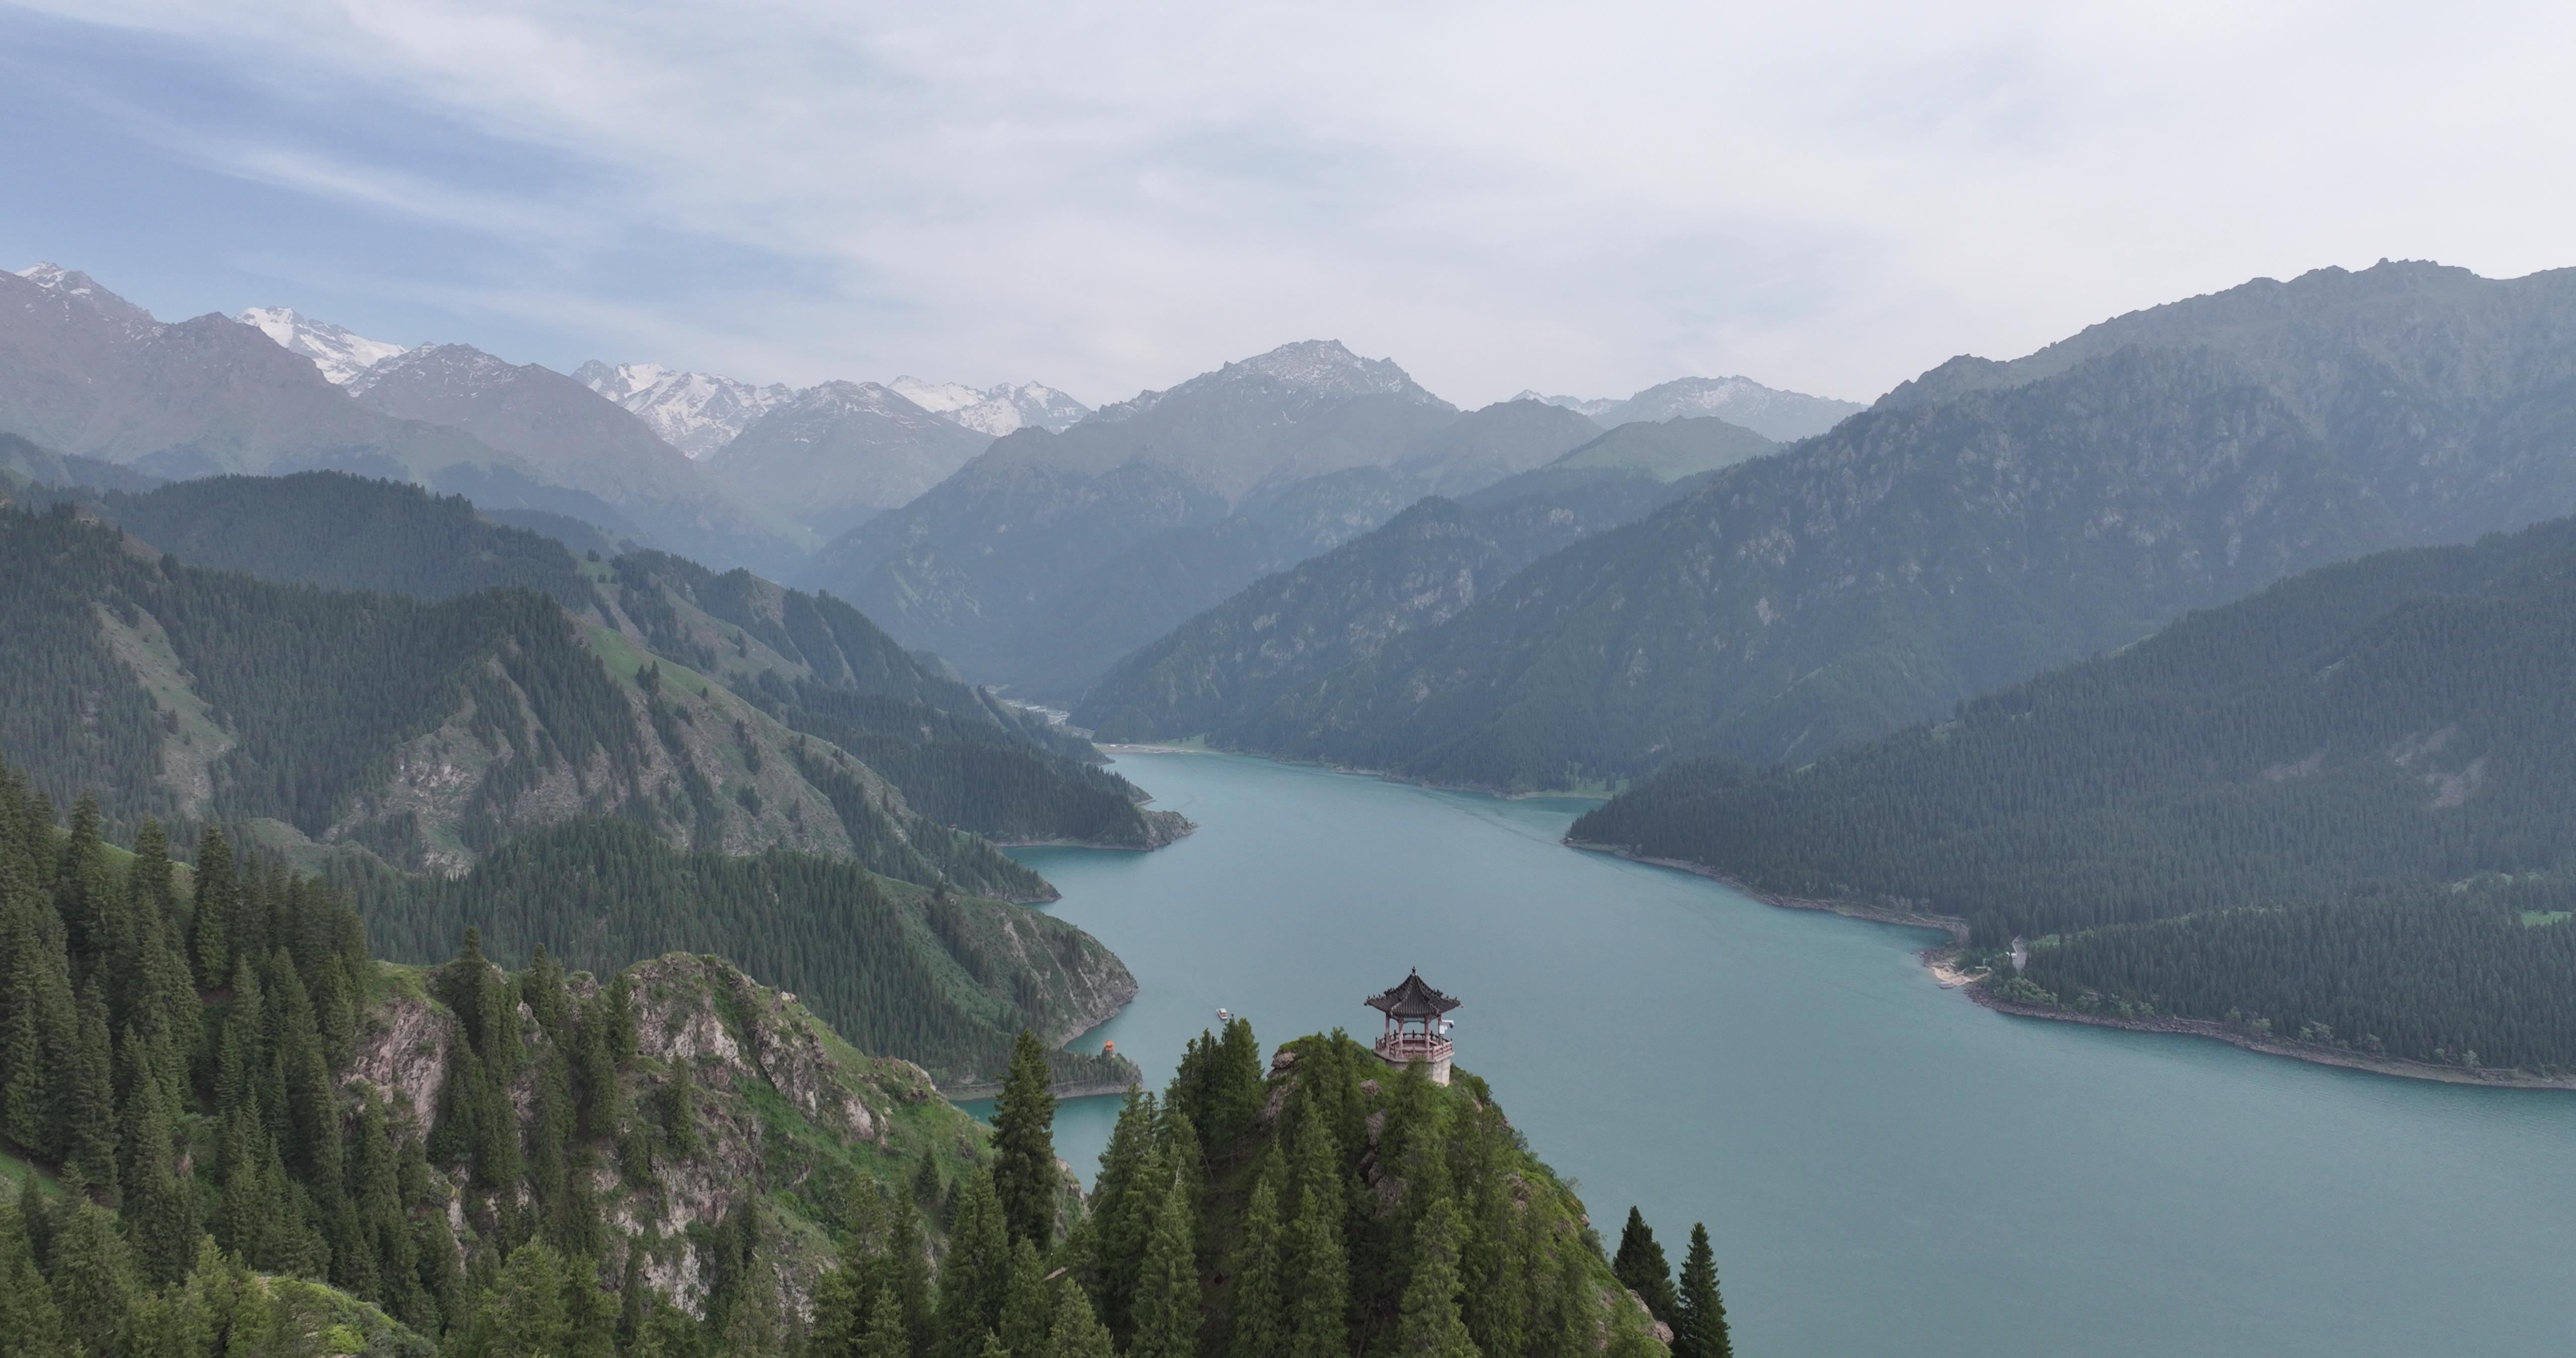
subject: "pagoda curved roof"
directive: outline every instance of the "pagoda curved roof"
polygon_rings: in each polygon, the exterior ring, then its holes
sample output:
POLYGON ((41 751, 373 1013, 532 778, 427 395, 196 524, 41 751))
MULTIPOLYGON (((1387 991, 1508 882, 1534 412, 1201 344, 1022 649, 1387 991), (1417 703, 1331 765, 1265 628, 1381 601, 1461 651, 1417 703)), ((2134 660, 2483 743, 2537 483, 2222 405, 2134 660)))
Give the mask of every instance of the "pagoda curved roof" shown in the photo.
POLYGON ((1395 1018, 1424 1018, 1437 1017, 1461 1006, 1461 1001, 1443 994, 1422 981, 1416 969, 1402 982, 1385 992, 1369 997, 1364 1001, 1367 1005, 1395 1018))

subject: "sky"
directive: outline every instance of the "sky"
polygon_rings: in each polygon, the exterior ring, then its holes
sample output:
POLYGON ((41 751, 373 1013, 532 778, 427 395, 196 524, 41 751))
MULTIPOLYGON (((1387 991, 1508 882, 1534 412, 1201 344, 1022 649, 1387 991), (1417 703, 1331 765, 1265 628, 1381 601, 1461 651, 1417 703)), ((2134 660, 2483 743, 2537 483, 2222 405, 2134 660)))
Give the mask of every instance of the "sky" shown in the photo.
POLYGON ((1403 0, 1061 5, 549 0, 0 0, 0 264, 78 267, 164 318, 285 304, 383 340, 468 342, 519 362, 650 361, 758 380, 1044 381, 1097 405, 1301 338, 1337 338, 1468 407, 1523 390, 1615 397, 1682 375, 1727 375, 1862 401, 1958 352, 2013 357, 2114 314, 2263 277, 2426 257, 2502 278, 2575 263, 2576 6, 2213 3, 1553 4, 1403 0))

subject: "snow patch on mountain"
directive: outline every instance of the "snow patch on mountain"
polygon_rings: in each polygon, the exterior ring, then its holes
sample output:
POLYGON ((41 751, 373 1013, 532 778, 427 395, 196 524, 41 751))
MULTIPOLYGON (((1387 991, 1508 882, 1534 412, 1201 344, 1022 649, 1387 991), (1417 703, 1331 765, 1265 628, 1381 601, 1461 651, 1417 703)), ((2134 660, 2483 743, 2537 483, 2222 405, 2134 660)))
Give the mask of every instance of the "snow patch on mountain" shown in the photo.
POLYGON ((674 370, 652 363, 609 364, 593 359, 574 371, 572 377, 641 418, 655 433, 694 459, 704 459, 725 446, 764 415, 798 395, 783 383, 761 386, 718 375, 674 370))
POLYGON ((51 291, 76 299, 95 310, 116 319, 142 325, 158 325, 149 312, 106 289, 85 273, 48 262, 42 262, 18 271, 16 275, 51 291))
POLYGON ((342 326, 310 318, 288 307, 253 307, 234 314, 231 319, 258 329, 282 347, 314 362, 328 381, 345 386, 379 363, 403 352, 406 346, 360 336, 342 326))
POLYGON ((1624 403, 1616 398, 1582 398, 1569 395, 1544 395, 1534 389, 1525 389, 1510 399, 1517 400, 1536 400, 1549 405, 1571 410, 1597 420, 1606 413, 1624 403))
POLYGON ((1859 403, 1773 388, 1739 375, 1718 378, 1688 377, 1652 386, 1624 400, 1545 395, 1527 390, 1514 399, 1536 399, 1581 413, 1608 428, 1636 422, 1664 422, 1675 418, 1713 416, 1781 442, 1791 441, 1821 433, 1864 407, 1859 403))
POLYGON ((894 392, 964 428, 996 438, 1030 425, 1058 433, 1089 415, 1091 410, 1065 392, 1037 383, 1001 384, 981 390, 959 383, 933 383, 906 375, 897 377, 891 385, 894 392))

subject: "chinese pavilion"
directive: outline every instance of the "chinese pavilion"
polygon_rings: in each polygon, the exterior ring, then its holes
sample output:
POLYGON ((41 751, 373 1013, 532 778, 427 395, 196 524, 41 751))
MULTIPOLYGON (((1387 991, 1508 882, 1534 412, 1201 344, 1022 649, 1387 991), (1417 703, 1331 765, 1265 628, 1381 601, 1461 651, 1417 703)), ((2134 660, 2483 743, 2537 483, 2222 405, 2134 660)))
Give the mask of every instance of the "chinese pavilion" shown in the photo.
POLYGON ((1462 1003, 1424 984, 1416 970, 1394 988, 1363 1001, 1384 1015, 1386 1029, 1374 1045, 1377 1056, 1400 1069, 1415 1060, 1424 1061, 1435 1084, 1449 1084, 1454 1046, 1446 1035, 1452 1023, 1444 1017, 1462 1003))

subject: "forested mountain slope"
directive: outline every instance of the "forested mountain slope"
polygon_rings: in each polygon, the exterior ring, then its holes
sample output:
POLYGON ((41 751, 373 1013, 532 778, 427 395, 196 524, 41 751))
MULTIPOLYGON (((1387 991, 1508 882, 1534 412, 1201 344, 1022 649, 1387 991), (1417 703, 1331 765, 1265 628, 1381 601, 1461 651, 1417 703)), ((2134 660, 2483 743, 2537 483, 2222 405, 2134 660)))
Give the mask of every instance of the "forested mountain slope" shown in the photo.
POLYGON ((97 840, 95 818, 76 815, 69 835, 0 768, 0 1010, 16 1017, 0 1047, 0 1129, 67 1190, 51 1203, 30 1190, 0 1209, 0 1340, 22 1353, 199 1353, 212 1333, 238 1353, 387 1353, 562 1354, 779 1353, 795 1339, 842 1237, 901 1203, 913 1241, 946 1233, 938 1211, 909 1215, 991 1159, 990 1136, 905 1060, 854 1051, 800 1004, 717 959, 674 955, 637 964, 603 983, 541 957, 515 977, 483 959, 470 932, 454 962, 418 970, 374 963, 352 910, 315 880, 236 863, 211 835, 183 891, 151 825, 121 868, 97 840))
POLYGON ((557 541, 535 533, 491 523, 463 496, 438 496, 410 484, 323 470, 277 477, 225 476, 170 483, 142 493, 110 492, 97 500, 101 515, 157 549, 192 565, 240 571, 278 582, 400 593, 434 601, 489 588, 521 586, 543 592, 571 610, 592 606, 592 583, 557 541))
POLYGON ((1247 1023, 1193 1042, 1163 1097, 1132 1091, 1086 1202, 1054 1159, 1044 1044, 1018 1037, 990 1132, 943 1099, 918 1065, 852 1049, 797 1000, 714 958, 665 955, 601 980, 540 953, 516 975, 495 966, 470 930, 452 961, 419 970, 371 962, 355 913, 318 881, 236 863, 212 834, 184 891, 151 824, 118 864, 85 809, 67 834, 0 768, 0 1013, 0 1130, 65 1192, 0 1204, 0 1339, 33 1353, 196 1353, 214 1333, 234 1352, 462 1353, 491 1358, 722 1353, 731 1358, 1109 1358, 1113 1355, 1430 1353, 1499 1358, 1715 1358, 1730 1351, 1712 1261, 1695 1249, 1677 1294, 1623 1253, 1614 1271, 1579 1199, 1533 1153, 1476 1076, 1434 1086, 1421 1065, 1396 1073, 1340 1033, 1291 1042, 1267 1065, 1247 1023), (1669 1350, 1625 1280, 1647 1287, 1676 1333, 1669 1350))
MULTIPOLYGON (((678 558, 648 551, 585 566, 548 538, 487 523, 463 499, 434 497, 406 484, 322 472, 276 478, 217 478, 172 484, 143 496, 111 494, 86 501, 159 549, 176 545, 182 560, 289 581, 381 588, 434 600, 513 582, 544 590, 585 624, 604 624, 621 636, 594 649, 675 662, 719 681, 775 723, 748 722, 747 738, 792 765, 808 761, 773 742, 830 741, 893 784, 914 810, 944 825, 1012 842, 1075 842, 1141 848, 1163 844, 1188 829, 1179 816, 1142 809, 1143 793, 1097 765, 1096 751, 925 665, 838 601, 783 589, 740 570, 718 574, 678 558)), ((976 883, 1015 896, 1040 889, 1013 868, 976 883)), ((875 865, 917 878, 916 868, 879 858, 875 865)), ((695 701, 694 689, 674 688, 667 702, 695 701)), ((709 774, 709 785, 723 795, 724 776, 709 774)))
POLYGON ((1633 777, 1663 758, 1707 749, 1772 759, 1870 736, 2069 656, 2135 639, 2178 610, 2243 594, 2288 571, 2385 545, 2398 530, 2378 499, 2344 475, 2290 411, 2213 360, 2183 353, 2125 352, 2030 386, 1917 410, 1870 412, 1777 456, 1747 462, 1664 510, 1546 557, 1441 627, 1401 637, 1372 659, 1309 682, 1238 733, 1246 747, 1475 786, 1542 787, 1633 777))
POLYGON ((94 787, 118 826, 152 814, 178 824, 245 824, 277 846, 360 845, 398 866, 459 870, 510 833, 587 814, 632 815, 681 843, 740 852, 777 844, 848 856, 889 875, 1023 898, 1047 894, 1044 883, 981 840, 919 816, 895 787, 846 753, 799 735, 721 685, 649 657, 608 626, 580 623, 544 594, 506 588, 429 603, 397 595, 323 591, 182 565, 63 506, 41 516, 0 510, 0 574, 21 585, 0 595, 0 737, 40 786, 59 799, 94 787))
MULTIPOLYGON (((631 820, 577 820, 514 838, 457 878, 348 875, 382 956, 422 964, 445 957, 466 928, 478 928, 495 959, 521 963, 542 948, 569 967, 607 972, 669 952, 715 953, 797 996, 832 1028, 866 1050, 902 1054, 952 1089, 998 1081, 1015 1031, 1028 1027, 1056 1046, 1110 1018, 1135 995, 1136 983, 1120 960, 1078 927, 1025 907, 881 877, 853 863, 784 849, 746 856, 676 849, 631 820)), ((1060 1079, 1121 1082, 1128 1068, 1116 1062, 1058 1051, 1055 1062, 1060 1079)))
POLYGON ((1118 662, 1075 707, 1075 720, 1112 741, 1205 737, 1222 746, 1242 743, 1236 728, 1256 724, 1272 701, 1309 679, 1373 655, 1394 636, 1442 623, 1533 561, 1578 539, 1628 521, 1681 496, 1715 470, 1776 448, 1768 439, 1709 417, 1623 426, 1532 469, 1488 485, 1460 503, 1429 497, 1363 537, 1259 581, 1118 662))
POLYGON ((1808 755, 1938 714, 1960 698, 2141 635, 2184 610, 2233 599, 2282 575, 2375 548, 2464 538, 2576 509, 2576 344, 2576 283, 2557 273, 2499 282, 2429 265, 2386 265, 2356 275, 2330 270, 2128 317, 2030 367, 1958 360, 1821 436, 1732 472, 1690 500, 1541 562, 1482 604, 1286 701, 1254 747, 1447 782, 1543 787, 1634 776, 1671 756, 1713 751, 1759 760, 1808 755))
POLYGON ((2576 1071, 2576 930, 2564 922, 2576 894, 2576 700, 2576 521, 2562 520, 2469 546, 2392 552, 2309 573, 2231 605, 2190 616, 2138 644, 1970 702, 1952 720, 1909 730, 1802 765, 1761 769, 1715 760, 1678 763, 1576 822, 1572 838, 1711 866, 1766 892, 1901 902, 1968 920, 1974 948, 1990 956, 2018 935, 2040 940, 2011 996, 2081 1003, 2104 1012, 2220 1020, 2416 1060, 2576 1071))
POLYGON ((2339 466, 2383 495, 2417 542, 2455 541, 2576 510, 2576 468, 2566 454, 2576 434, 2576 268, 2496 280, 2428 262, 2385 262, 2366 270, 2319 269, 2284 283, 2267 279, 2111 319, 2021 359, 2000 363, 1969 357, 1956 358, 1882 397, 1878 408, 1921 407, 1975 391, 2027 384, 2126 348, 2205 349, 2281 400, 2332 450, 2339 466))
POLYGON ((787 589, 739 570, 718 575, 690 562, 656 553, 635 553, 615 559, 615 608, 657 654, 678 658, 717 678, 783 726, 844 749, 896 785, 913 808, 939 821, 1007 843, 1071 842, 1140 849, 1166 844, 1191 828, 1179 814, 1145 809, 1143 792, 1099 766, 1091 746, 926 665, 855 610, 831 596, 787 589))

